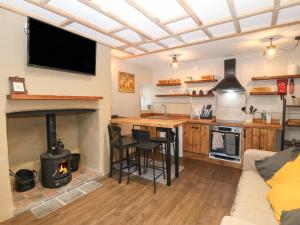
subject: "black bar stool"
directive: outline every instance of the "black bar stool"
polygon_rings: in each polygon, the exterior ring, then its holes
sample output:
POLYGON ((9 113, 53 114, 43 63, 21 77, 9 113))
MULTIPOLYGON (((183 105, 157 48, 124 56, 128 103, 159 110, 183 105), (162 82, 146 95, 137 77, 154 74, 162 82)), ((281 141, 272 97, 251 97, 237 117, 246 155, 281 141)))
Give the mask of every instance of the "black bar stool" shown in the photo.
POLYGON ((108 125, 109 136, 110 144, 110 168, 109 177, 112 177, 112 173, 113 167, 114 164, 119 163, 119 183, 121 183, 122 179, 122 170, 129 167, 129 171, 131 165, 129 149, 134 147, 138 142, 138 141, 129 136, 122 137, 121 134, 121 128, 117 126, 112 125, 108 125), (119 153, 119 160, 115 162, 113 162, 113 155, 114 149, 117 149, 119 153), (126 151, 126 159, 127 163, 125 167, 123 167, 123 152, 124 148, 126 151))
MULTIPOLYGON (((157 127, 156 130, 156 137, 152 137, 150 140, 150 141, 155 142, 160 144, 160 151, 163 156, 163 168, 165 168, 164 161, 165 163, 164 155, 166 150, 167 144, 167 142, 171 142, 169 143, 172 144, 172 148, 174 152, 175 146, 175 132, 171 131, 169 137, 167 137, 167 128, 163 128, 157 127), (161 132, 162 133, 164 134, 164 137, 159 136, 161 132)), ((165 174, 164 177, 165 179, 165 174)))
MULTIPOLYGON (((153 169, 153 181, 154 193, 156 193, 156 181, 159 177, 165 173, 165 172, 164 168, 159 166, 155 165, 155 151, 159 149, 160 143, 158 143, 150 141, 150 132, 145 130, 142 130, 132 129, 132 137, 137 140, 138 140, 138 144, 135 145, 136 149, 136 151, 140 151, 143 150, 144 152, 144 160, 145 158, 144 165, 144 174, 147 170, 148 166, 153 169), (149 159, 148 157, 149 153, 152 153, 152 159, 151 161, 147 160, 149 159), (156 174, 156 170, 162 171, 161 172, 161 173, 157 175, 156 174), (150 165, 149 162, 153 162, 150 165)), ((128 173, 128 175, 128 182, 129 184, 129 179, 130 177, 128 173)))

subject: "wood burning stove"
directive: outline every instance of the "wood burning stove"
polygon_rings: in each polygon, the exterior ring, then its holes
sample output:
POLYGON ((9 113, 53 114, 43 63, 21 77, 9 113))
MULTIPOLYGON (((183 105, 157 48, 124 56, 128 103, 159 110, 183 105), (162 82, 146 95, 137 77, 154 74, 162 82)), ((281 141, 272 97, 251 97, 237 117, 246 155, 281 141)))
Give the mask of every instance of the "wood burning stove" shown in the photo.
POLYGON ((44 187, 49 188, 56 188, 64 185, 70 182, 72 178, 71 171, 71 153, 69 150, 65 150, 62 141, 57 140, 56 131, 56 116, 53 112, 49 114, 46 114, 47 136, 47 152, 43 153, 40 157, 41 161, 41 182, 44 187))

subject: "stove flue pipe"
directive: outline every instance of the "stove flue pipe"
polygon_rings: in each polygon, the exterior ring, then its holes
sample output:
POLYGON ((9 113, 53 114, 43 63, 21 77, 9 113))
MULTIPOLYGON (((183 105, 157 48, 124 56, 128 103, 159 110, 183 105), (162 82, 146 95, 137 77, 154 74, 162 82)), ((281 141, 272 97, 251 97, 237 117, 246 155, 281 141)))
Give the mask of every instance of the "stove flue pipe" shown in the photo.
POLYGON ((56 115, 53 113, 49 114, 46 114, 46 118, 47 136, 47 143, 48 153, 50 153, 54 150, 51 148, 55 146, 57 141, 56 128, 56 115))

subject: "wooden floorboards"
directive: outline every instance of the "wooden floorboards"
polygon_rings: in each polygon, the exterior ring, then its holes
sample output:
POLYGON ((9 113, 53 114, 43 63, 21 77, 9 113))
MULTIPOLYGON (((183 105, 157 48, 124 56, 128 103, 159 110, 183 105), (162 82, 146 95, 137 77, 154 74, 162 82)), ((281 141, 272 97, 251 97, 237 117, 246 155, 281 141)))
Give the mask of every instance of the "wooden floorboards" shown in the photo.
POLYGON ((153 194, 152 183, 138 178, 133 178, 130 184, 127 186, 125 180, 120 186, 115 179, 105 178, 100 181, 103 185, 103 187, 49 215, 41 219, 36 219, 30 212, 22 214, 3 223, 1 225, 98 225, 189 225, 218 225, 222 217, 229 214, 234 199, 236 188, 241 172, 237 169, 219 166, 200 161, 188 159, 185 159, 181 162, 185 168, 181 174, 179 179, 174 180, 171 187, 160 184, 157 185, 157 193, 153 194))

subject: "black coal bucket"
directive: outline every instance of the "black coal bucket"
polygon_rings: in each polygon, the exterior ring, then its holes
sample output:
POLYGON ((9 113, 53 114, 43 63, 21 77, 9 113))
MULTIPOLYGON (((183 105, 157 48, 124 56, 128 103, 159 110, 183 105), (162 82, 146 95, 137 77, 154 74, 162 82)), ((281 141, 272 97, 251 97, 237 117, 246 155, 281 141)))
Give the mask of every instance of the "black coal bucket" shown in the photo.
POLYGON ((14 182, 15 190, 18 192, 22 192, 30 190, 34 188, 35 186, 35 180, 37 176, 37 172, 34 170, 20 169, 22 170, 18 170, 16 174, 10 170, 10 174, 15 177, 15 184, 14 182))
POLYGON ((72 153, 71 156, 71 171, 73 172, 78 170, 79 169, 80 161, 80 154, 78 153, 72 153))

